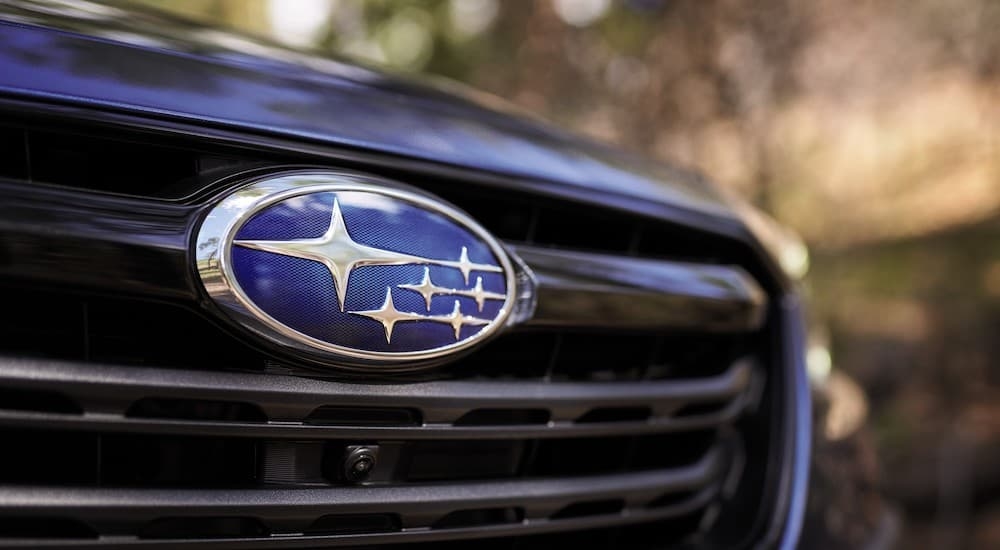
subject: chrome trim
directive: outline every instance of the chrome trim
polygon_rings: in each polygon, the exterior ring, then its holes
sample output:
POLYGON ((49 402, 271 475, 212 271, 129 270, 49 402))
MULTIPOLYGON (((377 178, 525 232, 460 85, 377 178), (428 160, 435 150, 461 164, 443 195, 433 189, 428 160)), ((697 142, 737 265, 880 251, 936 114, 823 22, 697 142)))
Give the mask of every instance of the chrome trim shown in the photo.
MULTIPOLYGON (((486 340, 508 324, 508 318, 523 319, 531 313, 522 311, 512 316, 512 310, 528 302, 518 298, 526 292, 531 294, 530 279, 520 276, 504 247, 473 219, 442 201, 403 187, 399 183, 355 173, 317 169, 299 169, 269 174, 249 181, 247 185, 228 195, 212 207, 199 228, 194 248, 198 274, 208 295, 227 316, 259 336, 279 345, 287 351, 310 356, 327 364, 350 368, 378 366, 382 370, 404 370, 426 366, 433 361, 470 348, 486 340), (260 247, 270 243, 255 242, 251 243, 233 242, 238 229, 255 214, 272 205, 295 196, 327 191, 332 192, 356 191, 374 193, 404 201, 442 215, 471 232, 485 243, 501 264, 499 270, 504 274, 507 292, 499 314, 474 335, 452 344, 427 350, 407 352, 379 352, 355 349, 323 341, 293 329, 269 315, 248 297, 231 271, 231 250, 234 245, 260 247)), ((393 253, 393 257, 377 260, 384 263, 430 263, 458 268, 467 279, 470 272, 496 269, 496 267, 470 263, 465 252, 458 261, 426 259, 393 253)), ((453 324, 481 324, 482 320, 453 314, 446 319, 428 319, 453 324)), ((335 275, 341 300, 346 293, 350 269, 335 275)), ((335 224, 339 210, 335 203, 333 214, 335 224)), ((387 339, 391 334, 391 329, 386 325, 387 339)))

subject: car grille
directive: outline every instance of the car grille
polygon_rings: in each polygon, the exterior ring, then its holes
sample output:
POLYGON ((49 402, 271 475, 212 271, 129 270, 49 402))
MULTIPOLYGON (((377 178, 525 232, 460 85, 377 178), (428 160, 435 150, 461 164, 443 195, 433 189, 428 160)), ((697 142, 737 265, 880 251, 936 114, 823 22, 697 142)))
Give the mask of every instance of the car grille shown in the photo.
POLYGON ((467 210, 537 270, 544 292, 535 321, 430 374, 391 378, 324 372, 275 354, 214 318, 202 305, 186 257, 190 227, 209 194, 198 175, 256 164, 246 159, 317 164, 326 159, 228 149, 219 144, 72 125, 68 122, 11 120, 0 128, 0 194, 0 413, 0 545, 293 547, 470 544, 509 549, 571 544, 587 548, 639 548, 691 543, 740 544, 759 536, 774 507, 781 444, 783 337, 767 278, 752 250, 733 238, 536 192, 401 175, 377 164, 365 167, 428 189, 467 210), (354 484, 343 478, 342 457, 357 445, 378 446, 378 463, 367 483, 354 484), (586 267, 622 266, 621 280, 590 284, 586 267), (627 281, 630 273, 649 273, 652 288, 639 289, 627 281))

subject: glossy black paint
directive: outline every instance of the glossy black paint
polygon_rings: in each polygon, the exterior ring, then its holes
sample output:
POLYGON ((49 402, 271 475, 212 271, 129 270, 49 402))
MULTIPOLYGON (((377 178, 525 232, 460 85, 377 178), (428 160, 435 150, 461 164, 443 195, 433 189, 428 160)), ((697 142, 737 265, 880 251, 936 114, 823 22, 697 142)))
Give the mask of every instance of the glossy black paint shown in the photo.
MULTIPOLYGON (((205 207, 106 195, 42 185, 32 187, 0 180, 0 259, 0 275, 84 290, 172 300, 197 309, 202 287, 192 276, 189 242, 205 207)), ((538 279, 537 311, 528 324, 544 326, 603 326, 610 321, 621 327, 686 327, 725 331, 745 331, 760 327, 768 301, 760 288, 741 268, 647 260, 518 245, 512 247, 538 279), (642 307, 636 308, 634 300, 642 300, 642 307)))
POLYGON ((693 328, 716 331, 750 331, 760 327, 765 317, 768 299, 756 282, 737 266, 673 262, 521 246, 512 249, 532 270, 537 280, 537 306, 530 323, 553 326, 605 326, 609 323, 622 328, 693 328))
POLYGON ((18 279, 41 281, 98 291, 166 298, 182 298, 193 302, 195 295, 187 259, 189 225, 197 211, 194 207, 152 202, 41 186, 31 187, 0 180, 0 259, 0 274, 18 279))

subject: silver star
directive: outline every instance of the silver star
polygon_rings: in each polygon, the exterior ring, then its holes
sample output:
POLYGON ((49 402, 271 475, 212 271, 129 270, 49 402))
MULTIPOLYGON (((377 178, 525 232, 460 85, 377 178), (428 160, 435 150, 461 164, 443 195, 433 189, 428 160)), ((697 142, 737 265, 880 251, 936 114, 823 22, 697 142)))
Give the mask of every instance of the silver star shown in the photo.
POLYGON ((420 284, 404 284, 398 285, 400 288, 414 291, 420 294, 425 300, 427 310, 430 311, 433 295, 446 293, 448 289, 434 285, 431 280, 429 272, 429 268, 425 267, 424 276, 420 284))
POLYGON ((465 325, 485 325, 491 321, 465 315, 461 313, 459 300, 455 300, 453 311, 449 316, 437 317, 433 320, 440 322, 448 322, 454 330, 456 342, 459 338, 461 328, 465 325))
POLYGON ((484 306, 485 300, 489 299, 496 300, 502 300, 506 299, 506 295, 483 290, 482 281, 482 277, 477 277, 477 281, 475 286, 471 292, 460 292, 459 294, 474 298, 478 306, 478 310, 482 312, 484 306))
POLYGON ((465 283, 468 284, 471 271, 480 271, 502 273, 502 268, 493 265, 476 263, 469 260, 467 247, 462 247, 459 262, 444 262, 440 265, 445 265, 459 269, 463 275, 465 283))
POLYGON ((387 343, 391 343, 391 338, 395 323, 402 321, 411 321, 428 320, 425 316, 418 314, 400 311, 395 307, 390 287, 387 287, 386 298, 381 308, 377 310, 357 311, 349 312, 352 314, 359 315, 370 318, 381 323, 384 327, 387 343))
POLYGON ((401 289, 411 290, 421 294, 425 300, 427 310, 430 311, 432 299, 435 295, 455 295, 469 297, 474 299, 478 306, 478 310, 481 312, 487 299, 497 300, 503 300, 507 297, 502 294, 484 291, 482 285, 482 277, 478 277, 474 289, 455 289, 443 287, 434 284, 431 279, 429 272, 429 268, 425 268, 424 276, 420 284, 404 284, 398 285, 401 289))
POLYGON ((461 328, 466 325, 473 326, 479 326, 487 324, 491 321, 462 314, 459 301, 455 301, 453 312, 447 315, 425 315, 399 310, 395 307, 391 291, 391 287, 387 287, 386 298, 381 308, 376 310, 352 311, 348 313, 370 318, 382 324, 385 331, 387 343, 391 343, 391 338, 396 322, 423 321, 447 324, 453 328, 456 341, 459 339, 461 328))
POLYGON ((236 240, 234 244, 248 248, 316 261, 325 265, 329 270, 334 281, 341 311, 344 311, 348 283, 352 270, 358 267, 376 265, 392 265, 440 263, 433 260, 368 246, 358 243, 352 239, 347 229, 338 201, 335 199, 329 228, 322 237, 285 241, 255 240, 236 240))
POLYGON ((478 271, 502 273, 502 268, 496 265, 475 263, 469 260, 467 248, 462 247, 459 261, 441 260, 421 257, 373 247, 362 244, 353 240, 348 230, 337 199, 335 198, 329 228, 321 237, 283 241, 261 240, 235 240, 233 244, 252 249, 316 261, 325 265, 330 272, 334 282, 340 309, 344 312, 346 295, 351 273, 355 268, 367 266, 386 265, 428 264, 460 269, 467 285, 470 271, 478 271))

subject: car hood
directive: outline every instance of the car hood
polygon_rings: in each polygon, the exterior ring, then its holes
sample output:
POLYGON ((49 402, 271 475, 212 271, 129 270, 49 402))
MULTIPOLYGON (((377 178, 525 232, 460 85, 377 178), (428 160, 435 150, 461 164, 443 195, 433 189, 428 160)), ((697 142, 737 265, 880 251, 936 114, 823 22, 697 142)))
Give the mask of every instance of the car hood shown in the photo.
POLYGON ((536 179, 659 202, 720 217, 733 218, 728 199, 697 176, 578 137, 518 113, 485 94, 472 92, 454 84, 428 83, 276 45, 257 39, 151 12, 93 3, 47 1, 0 4, 0 93, 191 121, 396 155, 511 176, 536 179))

